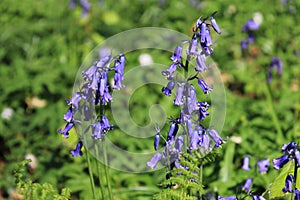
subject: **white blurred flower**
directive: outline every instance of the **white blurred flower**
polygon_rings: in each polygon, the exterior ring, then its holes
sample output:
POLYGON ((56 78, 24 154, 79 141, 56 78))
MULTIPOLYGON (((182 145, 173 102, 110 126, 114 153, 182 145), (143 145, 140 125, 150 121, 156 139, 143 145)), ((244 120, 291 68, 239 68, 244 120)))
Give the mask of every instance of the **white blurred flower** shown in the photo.
POLYGON ((31 161, 32 162, 28 163, 28 165, 30 172, 34 172, 38 165, 38 162, 34 154, 30 153, 29 153, 25 155, 25 159, 30 159, 31 161))
POLYGON ((141 53, 143 54, 140 54, 138 59, 141 66, 144 66, 153 64, 153 60, 150 54, 145 53, 141 53))
POLYGON ((9 120, 11 119, 14 113, 14 110, 11 108, 4 108, 1 114, 1 118, 9 120))
POLYGON ((255 12, 253 15, 253 19, 258 25, 262 25, 261 24, 263 21, 263 15, 259 12, 255 12))

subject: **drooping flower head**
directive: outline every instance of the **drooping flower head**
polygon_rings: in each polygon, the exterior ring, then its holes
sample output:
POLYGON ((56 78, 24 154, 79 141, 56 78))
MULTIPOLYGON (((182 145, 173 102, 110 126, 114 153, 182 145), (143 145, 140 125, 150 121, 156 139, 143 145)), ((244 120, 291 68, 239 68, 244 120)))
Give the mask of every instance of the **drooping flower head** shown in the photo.
POLYGON ((71 151, 70 152, 72 156, 72 157, 81 156, 82 156, 82 152, 81 149, 83 145, 84 144, 80 141, 79 140, 78 144, 77 144, 75 149, 71 151))
POLYGON ((257 164, 257 165, 259 168, 259 173, 263 173, 262 174, 267 172, 268 170, 268 166, 269 168, 270 163, 269 159, 266 158, 266 159, 258 161, 257 164))

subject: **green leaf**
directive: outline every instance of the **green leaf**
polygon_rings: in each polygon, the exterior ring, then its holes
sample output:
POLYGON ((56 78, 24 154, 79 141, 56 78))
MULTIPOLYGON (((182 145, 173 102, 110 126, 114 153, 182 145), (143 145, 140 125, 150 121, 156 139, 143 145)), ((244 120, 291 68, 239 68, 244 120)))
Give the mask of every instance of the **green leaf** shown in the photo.
MULTIPOLYGON (((270 186, 269 191, 269 195, 270 199, 278 197, 281 197, 285 195, 282 191, 282 190, 285 186, 285 180, 288 174, 293 174, 294 170, 294 162, 292 161, 288 163, 283 167, 283 168, 281 172, 270 186)), ((297 186, 299 183, 299 181, 297 181, 297 186)))

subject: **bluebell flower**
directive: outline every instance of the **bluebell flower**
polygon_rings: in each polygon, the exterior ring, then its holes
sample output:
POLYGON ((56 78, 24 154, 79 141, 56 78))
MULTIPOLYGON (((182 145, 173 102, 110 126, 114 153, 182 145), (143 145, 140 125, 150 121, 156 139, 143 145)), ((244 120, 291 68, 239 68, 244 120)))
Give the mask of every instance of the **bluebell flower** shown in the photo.
POLYGON ((72 109, 73 111, 72 106, 70 106, 67 112, 64 116, 64 120, 67 122, 72 122, 73 120, 73 113, 72 109))
POLYGON ((199 144, 201 148, 201 149, 203 152, 207 152, 211 151, 210 142, 210 138, 208 134, 201 134, 200 137, 199 144))
POLYGON ((284 152, 284 154, 289 155, 290 155, 294 154, 298 146, 295 142, 290 142, 290 143, 282 145, 282 148, 281 148, 284 152))
POLYGON ((267 67, 267 79, 270 84, 272 80, 272 72, 273 70, 277 70, 277 74, 280 75, 282 75, 283 69, 283 64, 282 60, 278 57, 273 57, 270 63, 269 67, 267 67))
POLYGON ((199 121, 201 121, 205 119, 205 116, 206 118, 209 114, 209 112, 207 112, 207 111, 209 107, 209 104, 206 102, 198 102, 197 104, 199 109, 198 110, 199 112, 198 113, 199 121))
POLYGON ((92 138, 98 140, 100 140, 104 138, 105 134, 104 129, 103 131, 103 127, 100 121, 97 121, 97 122, 91 125, 92 129, 93 134, 92 132, 91 136, 92 138))
POLYGON ((257 23, 252 19, 249 20, 243 25, 242 30, 245 32, 257 30, 259 29, 259 24, 257 23))
POLYGON ((106 71, 104 71, 100 73, 100 77, 99 78, 100 80, 98 81, 97 88, 97 92, 99 92, 100 96, 103 97, 104 95, 104 91, 107 86, 108 80, 108 72, 106 71))
POLYGON ((186 98, 186 102, 184 106, 184 110, 188 112, 185 112, 190 115, 193 111, 198 110, 198 104, 196 95, 196 91, 193 85, 189 84, 187 86, 188 93, 186 98))
POLYGON ((122 84, 123 78, 122 74, 118 73, 115 73, 114 78, 114 84, 113 89, 120 89, 124 87, 126 86, 122 84))
POLYGON ((273 159, 274 168, 277 170, 278 170, 284 166, 284 165, 290 161, 290 159, 288 155, 284 155, 276 159, 273 159))
POLYGON ((190 142, 189 149, 192 150, 196 150, 198 149, 198 145, 200 141, 200 136, 199 138, 198 132, 199 131, 195 130, 190 134, 190 139, 189 137, 190 142))
POLYGON ((218 12, 214 12, 214 13, 210 15, 210 19, 213 29, 219 34, 221 34, 221 31, 215 19, 214 20, 214 15, 218 12))
POLYGON ((96 66, 97 64, 97 62, 95 62, 94 65, 93 65, 86 70, 87 71, 82 71, 82 74, 83 78, 88 80, 91 81, 93 80, 94 76, 97 71, 98 67, 96 66))
POLYGON ((181 63, 182 52, 182 48, 181 46, 177 46, 174 51, 173 56, 172 54, 171 59, 173 62, 179 64, 177 63, 181 63))
POLYGON ((243 162, 242 169, 248 171, 250 170, 249 164, 250 162, 250 156, 248 155, 246 155, 243 160, 243 162))
POLYGON ((160 133, 157 133, 154 138, 154 148, 156 152, 158 149, 160 138, 160 133))
POLYGON ((241 46, 242 50, 243 50, 247 49, 248 45, 248 41, 246 40, 242 40, 241 42, 241 46))
POLYGON ((167 70, 162 71, 162 75, 169 77, 168 78, 172 77, 174 72, 175 72, 177 68, 177 64, 176 63, 172 63, 167 70))
POLYGON ((268 166, 269 168, 270 163, 269 159, 266 158, 266 159, 258 161, 257 164, 257 165, 259 168, 259 173, 266 173, 268 170, 268 166))
POLYGON ((178 106, 182 106, 184 104, 183 95, 183 89, 182 85, 178 85, 176 93, 176 98, 174 100, 174 105, 178 106))
POLYGON ((100 121, 102 129, 105 133, 106 132, 113 129, 113 127, 114 126, 110 125, 108 118, 106 116, 102 115, 101 118, 101 123, 100 121))
POLYGON ((82 153, 81 149, 83 145, 84 144, 80 141, 79 140, 78 144, 77 144, 75 149, 70 151, 70 152, 72 156, 72 157, 81 156, 82 156, 83 153, 82 153))
POLYGON ((205 63, 205 57, 201 54, 200 53, 197 57, 196 62, 197 64, 195 68, 195 71, 200 72, 202 72, 208 69, 205 63))
POLYGON ((74 123, 72 122, 68 122, 65 126, 65 128, 63 130, 61 129, 58 130, 59 133, 63 134, 64 138, 68 138, 69 136, 69 131, 74 127, 74 123))
POLYGON ((125 68, 126 59, 124 55, 125 54, 121 54, 118 56, 120 57, 115 60, 114 68, 116 72, 117 73, 121 74, 123 76, 125 68))
POLYGON ((212 91, 212 88, 209 87, 203 79, 199 78, 198 79, 198 84, 204 93, 207 94, 212 91))
POLYGON ((203 49, 205 55, 208 56, 214 52, 214 50, 210 47, 208 45, 207 47, 205 43, 201 43, 201 45, 203 49))
POLYGON ((224 143, 226 142, 220 137, 220 136, 216 130, 212 129, 210 129, 209 132, 209 134, 213 139, 215 143, 215 146, 213 147, 217 148, 224 143))
POLYGON ((175 139, 175 137, 178 131, 179 127, 177 123, 172 123, 170 126, 169 133, 168 131, 167 141, 174 141, 175 139))
POLYGON ((286 192, 292 193, 293 191, 293 185, 294 177, 290 174, 288 174, 285 180, 285 188, 282 189, 283 194, 284 193, 288 193, 286 192))
POLYGON ((250 43, 254 42, 255 38, 254 36, 254 32, 252 32, 259 29, 259 24, 254 21, 254 20, 251 19, 249 20, 243 25, 242 30, 242 31, 247 33, 248 34, 248 38, 246 40, 242 40, 241 45, 242 50, 245 50, 247 48, 248 44, 249 43, 250 43))
POLYGON ((183 136, 179 135, 181 136, 178 136, 175 142, 174 149, 175 151, 180 152, 181 152, 182 147, 184 143, 184 141, 183 136))
POLYGON ((202 23, 200 25, 200 39, 201 43, 205 43, 206 42, 206 38, 208 33, 207 30, 207 26, 205 22, 206 21, 202 21, 202 23))
POLYGON ((109 91, 109 87, 107 86, 104 91, 104 94, 101 100, 101 104, 104 105, 107 103, 112 101, 112 97, 109 91))
POLYGON ((162 159, 162 154, 160 153, 156 153, 152 158, 151 160, 147 162, 147 166, 153 169, 157 167, 158 162, 162 159))
POLYGON ((79 107, 79 103, 81 99, 82 99, 81 94, 80 92, 78 92, 74 93, 74 94, 70 100, 65 100, 68 105, 70 105, 74 106, 75 109, 78 109, 79 107))
POLYGON ((162 88, 162 91, 165 95, 170 96, 171 96, 172 93, 172 89, 173 90, 175 86, 175 82, 172 80, 168 82, 167 86, 162 88))
POLYGON ((198 40, 196 36, 197 35, 194 35, 190 42, 190 47, 188 51, 187 49, 187 55, 199 55, 198 48, 199 45, 198 40))
POLYGON ((250 190, 250 188, 252 184, 252 178, 248 178, 242 188, 242 190, 249 192, 250 190))

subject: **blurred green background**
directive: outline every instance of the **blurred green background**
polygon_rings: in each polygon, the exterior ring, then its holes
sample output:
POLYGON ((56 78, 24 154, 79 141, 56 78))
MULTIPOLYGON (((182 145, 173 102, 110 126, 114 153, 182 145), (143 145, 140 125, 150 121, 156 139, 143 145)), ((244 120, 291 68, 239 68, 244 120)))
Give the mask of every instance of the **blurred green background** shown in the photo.
MULTIPOLYGON (((212 57, 219 67, 226 88, 227 102, 227 114, 222 136, 235 136, 223 146, 221 157, 214 163, 204 167, 204 183, 208 192, 216 192, 224 196, 235 194, 235 187, 254 174, 254 190, 264 192, 279 173, 271 168, 268 174, 259 175, 254 168, 255 162, 266 157, 272 159, 279 156, 281 145, 292 140, 299 142, 300 130, 300 25, 300 2, 296 0, 249 0, 229 0, 200 1, 194 0, 133 0, 99 1, 91 0, 91 9, 87 17, 82 17, 82 9, 78 5, 72 9, 68 7, 69 1, 49 0, 1 0, 0 7, 0 114, 0 199, 17 199, 12 172, 18 162, 31 154, 36 158, 37 166, 26 171, 27 175, 35 182, 53 184, 58 191, 63 187, 70 187, 73 199, 91 199, 91 193, 85 157, 72 159, 68 152, 75 147, 77 141, 74 131, 72 137, 66 141, 56 130, 64 126, 63 115, 67 110, 64 100, 71 97, 73 85, 79 67, 90 51, 105 39, 120 32, 139 27, 162 27, 172 29, 192 36, 192 28, 195 22, 200 16, 205 17, 217 10, 215 17, 222 31, 222 35, 212 34, 216 43, 212 57), (276 129, 272 120, 266 90, 265 71, 273 56, 278 56, 283 60, 284 68, 282 77, 274 76, 270 86, 273 93, 273 99, 285 140, 281 141, 276 140, 276 129), (261 19, 260 29, 255 32, 255 41, 245 51, 241 51, 240 42, 248 36, 240 30, 247 20, 255 17, 261 19), (251 155, 252 172, 245 172, 240 169, 245 154, 251 155)), ((159 191, 158 185, 165 177, 164 170, 143 174, 129 174, 111 170, 111 177, 115 199, 150 199, 153 194, 159 191)), ((132 100, 132 117, 138 124, 149 123, 145 109, 154 102, 167 105, 171 104, 171 99, 160 95, 160 86, 138 89, 132 100)), ((147 150, 152 148, 153 139, 137 141, 133 138, 127 139, 125 135, 121 137, 117 130, 109 134, 112 139, 116 134, 119 145, 131 151, 147 150)), ((170 53, 153 52, 152 61, 168 65, 170 53)), ((127 69, 138 64, 139 53, 135 52, 127 56, 127 69)), ((172 105, 168 113, 172 112, 172 105)))

